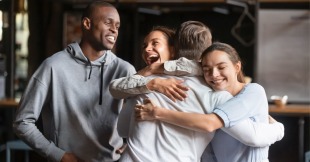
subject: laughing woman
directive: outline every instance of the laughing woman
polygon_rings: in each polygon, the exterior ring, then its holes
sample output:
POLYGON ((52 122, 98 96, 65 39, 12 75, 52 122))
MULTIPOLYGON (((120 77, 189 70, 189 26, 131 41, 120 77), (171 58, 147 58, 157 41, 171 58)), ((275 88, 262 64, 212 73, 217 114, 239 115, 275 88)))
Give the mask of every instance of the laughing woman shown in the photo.
MULTIPOLYGON (((249 118, 256 122, 267 123, 269 122, 268 115, 268 104, 265 92, 262 86, 255 83, 245 84, 241 68, 241 61, 235 49, 227 44, 216 42, 203 52, 202 57, 202 66, 205 80, 210 87, 216 91, 227 91, 233 95, 234 97, 225 103, 215 108, 212 114, 201 114, 180 112, 158 107, 152 100, 148 99, 146 101, 147 105, 136 105, 136 120, 153 120, 155 119, 163 121, 189 129, 201 131, 207 131, 211 132, 217 130, 213 139, 211 142, 216 159, 220 162, 268 162, 268 153, 269 147, 253 147, 245 145, 228 134, 219 128, 224 127, 232 127, 237 124, 246 119, 249 118)), ((202 161, 213 159, 213 152, 205 152, 202 161)))

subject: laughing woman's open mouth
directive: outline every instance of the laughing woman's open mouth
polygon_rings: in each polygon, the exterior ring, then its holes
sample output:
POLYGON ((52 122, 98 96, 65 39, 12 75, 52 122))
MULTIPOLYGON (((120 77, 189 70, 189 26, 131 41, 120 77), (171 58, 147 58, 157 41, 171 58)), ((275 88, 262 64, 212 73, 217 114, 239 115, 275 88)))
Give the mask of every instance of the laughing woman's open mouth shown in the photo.
POLYGON ((146 58, 148 65, 155 63, 158 63, 160 60, 160 58, 158 54, 150 54, 152 55, 148 55, 147 60, 146 58))

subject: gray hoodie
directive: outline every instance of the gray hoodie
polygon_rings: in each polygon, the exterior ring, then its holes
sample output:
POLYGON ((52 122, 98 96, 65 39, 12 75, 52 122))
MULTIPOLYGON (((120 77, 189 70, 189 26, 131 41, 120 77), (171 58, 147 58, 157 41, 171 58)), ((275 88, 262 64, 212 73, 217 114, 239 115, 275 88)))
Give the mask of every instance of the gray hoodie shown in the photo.
POLYGON ((16 112, 16 118, 13 125, 15 133, 27 144, 41 155, 49 159, 49 161, 60 161, 65 152, 74 154, 83 160, 92 162, 115 161, 121 157, 114 152, 121 147, 123 143, 116 130, 117 122, 119 113, 122 106, 123 100, 114 99, 109 92, 109 83, 113 80, 122 77, 132 76, 136 72, 134 67, 127 62, 115 56, 111 51, 107 51, 102 57, 92 62, 87 59, 82 52, 78 43, 72 43, 65 49, 46 59, 31 78, 21 100, 18 108, 16 112), (35 124, 40 114, 42 112, 44 135, 38 130, 35 124), (100 98, 103 100, 100 105, 100 98))

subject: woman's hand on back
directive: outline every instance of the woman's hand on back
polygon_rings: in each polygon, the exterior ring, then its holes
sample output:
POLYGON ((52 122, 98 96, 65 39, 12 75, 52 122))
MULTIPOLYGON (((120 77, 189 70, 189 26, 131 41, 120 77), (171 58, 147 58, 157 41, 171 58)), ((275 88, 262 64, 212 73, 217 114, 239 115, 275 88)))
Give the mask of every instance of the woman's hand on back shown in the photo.
POLYGON ((135 120, 138 121, 155 120, 156 118, 156 111, 159 111, 157 110, 161 108, 159 107, 158 107, 154 101, 148 98, 144 100, 144 103, 145 105, 136 104, 135 109, 135 120))
POLYGON ((268 114, 269 118, 269 124, 272 124, 278 122, 276 120, 269 115, 268 114))
POLYGON ((188 91, 189 89, 188 87, 181 84, 181 83, 185 82, 183 80, 179 80, 172 78, 168 79, 164 79, 154 78, 154 79, 148 82, 147 85, 146 85, 149 90, 155 90, 165 95, 173 101, 177 103, 176 98, 181 101, 185 101, 184 100, 185 97, 186 99, 187 95, 184 91, 188 91))

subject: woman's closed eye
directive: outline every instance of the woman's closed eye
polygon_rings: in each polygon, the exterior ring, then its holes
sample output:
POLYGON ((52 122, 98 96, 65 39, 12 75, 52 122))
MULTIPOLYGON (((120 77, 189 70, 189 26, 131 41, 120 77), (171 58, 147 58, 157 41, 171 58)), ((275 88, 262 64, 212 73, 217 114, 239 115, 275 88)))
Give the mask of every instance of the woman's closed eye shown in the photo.
POLYGON ((204 74, 205 73, 207 73, 211 70, 209 69, 203 69, 204 74))
POLYGON ((227 67, 219 67, 219 70, 222 70, 226 68, 227 67))

